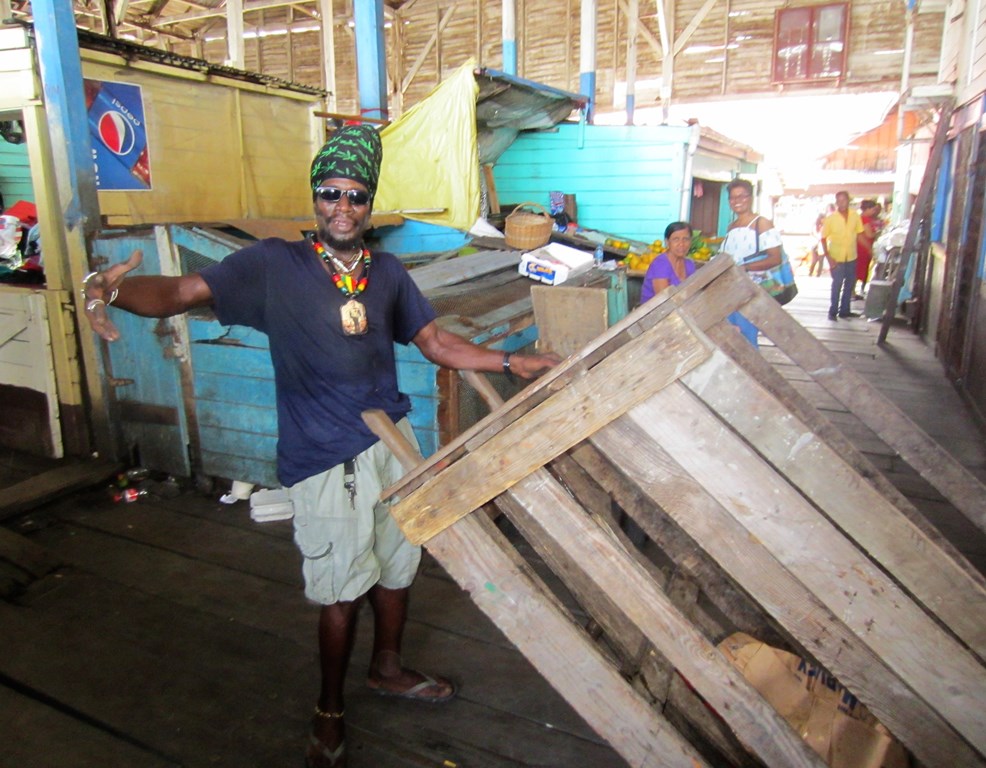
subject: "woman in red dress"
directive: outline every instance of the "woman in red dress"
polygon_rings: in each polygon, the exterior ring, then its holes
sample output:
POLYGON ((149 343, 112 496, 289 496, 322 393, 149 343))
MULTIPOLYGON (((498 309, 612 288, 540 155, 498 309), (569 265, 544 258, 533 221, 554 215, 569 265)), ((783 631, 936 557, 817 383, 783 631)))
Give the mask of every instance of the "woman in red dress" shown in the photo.
POLYGON ((882 209, 880 204, 872 200, 864 200, 860 205, 860 215, 864 230, 857 237, 856 281, 860 282, 859 291, 854 293, 854 299, 862 299, 869 277, 873 251, 873 244, 882 225, 879 215, 882 209))

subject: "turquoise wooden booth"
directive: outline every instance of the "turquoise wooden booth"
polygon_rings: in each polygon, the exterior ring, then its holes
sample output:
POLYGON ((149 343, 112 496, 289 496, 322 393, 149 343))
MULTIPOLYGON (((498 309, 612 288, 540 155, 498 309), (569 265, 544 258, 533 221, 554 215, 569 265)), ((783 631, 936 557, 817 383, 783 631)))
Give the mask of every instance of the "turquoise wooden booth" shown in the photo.
MULTIPOLYGON (((248 328, 222 326, 207 309, 168 319, 147 319, 112 310, 112 318, 121 330, 121 339, 106 346, 104 364, 113 394, 113 411, 122 442, 146 468, 186 477, 221 477, 275 488, 276 422, 273 376, 266 336, 248 328)), ((531 281, 516 274, 520 253, 491 251, 449 260, 430 267, 410 271, 436 309, 444 327, 486 347, 515 351, 531 345, 537 338, 530 297, 531 281)), ((138 247, 145 255, 137 274, 184 275, 221 259, 251 241, 241 232, 191 225, 164 225, 146 229, 104 231, 92 244, 99 264, 123 261, 138 247)), ((440 445, 485 414, 485 407, 456 374, 424 360, 416 347, 396 345, 399 387, 412 399, 410 420, 425 456, 434 452, 440 445)), ((597 275, 594 283, 609 290, 610 323, 626 315, 626 280, 620 273, 597 275)), ((493 375, 490 379, 506 398, 516 392, 503 376, 493 375)))
POLYGON ((607 232, 624 239, 649 242, 662 237, 666 224, 684 219, 707 236, 723 235, 731 218, 724 185, 737 176, 755 178, 761 156, 750 148, 699 125, 613 126, 568 122, 547 130, 521 132, 496 160, 493 177, 501 204, 535 202, 547 207, 551 190, 575 195, 580 227, 607 232))

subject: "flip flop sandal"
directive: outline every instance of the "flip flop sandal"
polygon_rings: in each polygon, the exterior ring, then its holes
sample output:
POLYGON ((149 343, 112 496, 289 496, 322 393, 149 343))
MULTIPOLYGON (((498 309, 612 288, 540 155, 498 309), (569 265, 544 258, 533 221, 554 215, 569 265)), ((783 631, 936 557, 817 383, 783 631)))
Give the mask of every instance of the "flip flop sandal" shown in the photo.
POLYGON ((367 685, 373 692, 380 696, 413 700, 417 702, 429 704, 438 704, 445 703, 453 699, 457 694, 457 687, 452 681, 448 681, 452 689, 448 695, 442 696, 425 696, 419 695, 424 691, 440 684, 437 680, 425 674, 423 681, 403 691, 394 691, 384 688, 378 683, 368 681, 367 685))
POLYGON ((310 748, 305 760, 305 768, 319 768, 322 764, 323 759, 328 761, 328 768, 333 768, 344 759, 345 753, 345 743, 344 739, 334 751, 330 751, 328 747, 320 740, 312 734, 310 734, 310 748), (315 751, 315 755, 312 754, 312 747, 315 751))

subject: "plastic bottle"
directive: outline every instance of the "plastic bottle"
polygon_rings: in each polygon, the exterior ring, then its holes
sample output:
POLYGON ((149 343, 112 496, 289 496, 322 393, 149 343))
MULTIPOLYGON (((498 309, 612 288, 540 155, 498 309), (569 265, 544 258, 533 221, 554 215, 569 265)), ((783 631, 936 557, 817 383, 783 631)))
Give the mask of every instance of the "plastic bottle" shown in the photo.
POLYGON ((114 501, 118 503, 132 503, 137 501, 141 497, 147 495, 147 490, 138 488, 127 488, 113 495, 114 501))
POLYGON ((604 250, 602 245, 597 245, 595 249, 593 258, 595 267, 600 268, 603 263, 604 259, 604 250))

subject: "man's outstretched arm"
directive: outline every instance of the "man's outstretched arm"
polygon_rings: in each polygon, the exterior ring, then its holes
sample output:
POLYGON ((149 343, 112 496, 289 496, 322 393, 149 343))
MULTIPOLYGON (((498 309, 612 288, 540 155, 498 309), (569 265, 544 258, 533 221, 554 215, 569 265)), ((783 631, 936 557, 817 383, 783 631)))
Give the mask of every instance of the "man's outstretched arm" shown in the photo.
MULTIPOLYGON (((445 367, 460 370, 472 370, 490 372, 501 372, 506 370, 504 363, 505 353, 476 345, 452 333, 441 328, 433 321, 420 330, 413 340, 426 358, 432 362, 445 367)), ((508 355, 509 373, 524 379, 532 379, 548 370, 560 362, 560 358, 553 354, 530 355, 517 353, 508 355)))
POLYGON ((85 314, 93 330, 106 341, 113 341, 120 337, 119 331, 108 315, 107 308, 110 304, 133 314, 148 317, 167 317, 185 312, 190 309, 211 304, 213 295, 206 282, 197 274, 176 277, 160 276, 134 276, 126 279, 127 274, 142 263, 142 251, 136 250, 126 262, 116 264, 101 272, 91 273, 85 280, 82 290, 85 314))

